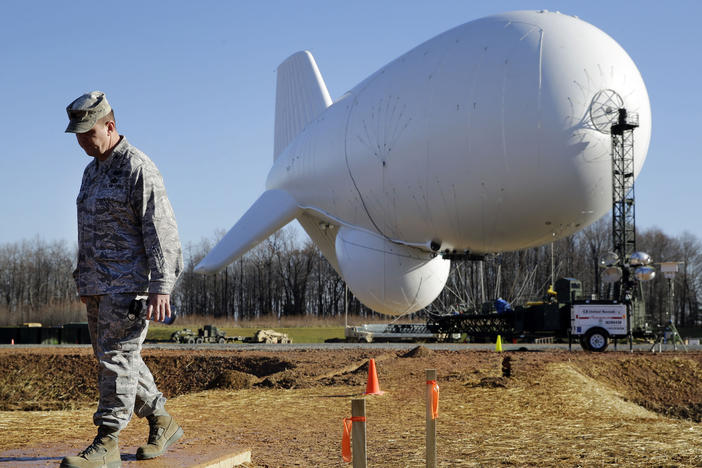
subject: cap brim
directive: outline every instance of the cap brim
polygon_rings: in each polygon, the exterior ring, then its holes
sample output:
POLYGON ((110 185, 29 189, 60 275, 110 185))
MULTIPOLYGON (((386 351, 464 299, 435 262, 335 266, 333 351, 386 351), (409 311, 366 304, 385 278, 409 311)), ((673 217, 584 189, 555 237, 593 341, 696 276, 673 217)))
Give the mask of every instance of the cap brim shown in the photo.
POLYGON ((69 122, 69 123, 65 131, 67 133, 83 133, 87 132, 92 129, 95 124, 95 120, 87 120, 89 121, 80 120, 73 121, 73 120, 69 122))

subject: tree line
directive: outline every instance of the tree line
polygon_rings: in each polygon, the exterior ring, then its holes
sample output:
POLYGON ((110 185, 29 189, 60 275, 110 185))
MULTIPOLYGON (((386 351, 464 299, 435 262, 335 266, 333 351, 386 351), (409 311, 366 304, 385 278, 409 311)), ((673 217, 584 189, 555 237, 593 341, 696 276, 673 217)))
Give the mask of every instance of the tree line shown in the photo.
MULTIPOLYGON (((293 228, 286 228, 271 236, 251 251, 216 275, 204 276, 194 272, 194 268, 222 234, 184 247, 185 268, 172 294, 172 301, 181 315, 202 315, 238 320, 291 317, 324 319, 342 316, 347 308, 349 314, 369 318, 381 316, 362 305, 345 286, 344 282, 311 241, 301 239, 293 228)), ((599 260, 611 247, 611 219, 606 217, 575 234, 545 246, 489 256, 483 261, 453 261, 445 289, 427 310, 432 313, 475 310, 499 297, 515 305, 543 297, 554 278, 572 277, 580 280, 588 297, 608 298, 612 293, 612 286, 602 282, 599 260)), ((86 319, 76 294, 72 273, 75 267, 76 249, 63 241, 47 242, 38 238, 0 245, 0 324, 15 324, 31 321, 53 324, 86 319)), ((689 232, 673 238, 656 227, 637 232, 637 250, 648 252, 656 262, 680 261, 680 270, 673 280, 668 280, 659 272, 654 280, 642 284, 648 322, 653 325, 667 322, 671 311, 678 327, 702 326, 699 298, 702 286, 702 242, 689 232), (672 311, 668 303, 672 296, 674 301, 672 311)))
POLYGON ((44 322, 85 320, 85 314, 81 312, 72 273, 75 267, 77 252, 75 247, 69 247, 65 241, 47 242, 36 236, 35 238, 14 243, 0 244, 0 325, 15 325, 27 322, 44 322))

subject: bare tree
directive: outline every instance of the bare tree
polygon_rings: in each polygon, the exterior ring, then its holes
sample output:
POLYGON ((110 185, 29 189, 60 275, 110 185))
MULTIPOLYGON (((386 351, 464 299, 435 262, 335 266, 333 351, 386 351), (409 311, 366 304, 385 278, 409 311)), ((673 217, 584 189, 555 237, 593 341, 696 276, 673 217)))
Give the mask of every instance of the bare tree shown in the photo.
MULTIPOLYGON (((173 292, 173 301, 180 313, 219 316, 237 320, 264 317, 304 316, 331 317, 340 315, 344 306, 344 282, 313 243, 306 241, 293 229, 287 228, 276 233, 216 275, 196 275, 193 269, 225 232, 221 231, 195 245, 189 243, 184 250, 185 269, 173 292)), ((551 282, 551 264, 556 276, 569 276, 582 280, 584 292, 602 295, 599 259, 611 246, 609 219, 604 218, 574 235, 545 246, 488 256, 483 262, 453 261, 445 289, 427 310, 437 312, 481 310, 483 302, 491 303, 500 296, 515 305, 543 297, 551 282)), ((76 249, 67 247, 65 242, 45 242, 38 237, 30 240, 0 245, 0 323, 15 324, 30 320, 63 320, 58 312, 65 311, 64 319, 84 313, 76 295, 72 274, 75 265, 76 249)), ((672 238, 658 228, 638 232, 638 249, 648 252, 655 261, 681 261, 682 269, 675 279, 675 316, 679 326, 700 326, 700 289, 702 285, 702 242, 689 232, 672 238)), ((667 315, 668 284, 661 274, 655 280, 643 285, 649 323, 664 323, 667 315)), ((349 294, 349 313, 366 318, 378 316, 349 294)))

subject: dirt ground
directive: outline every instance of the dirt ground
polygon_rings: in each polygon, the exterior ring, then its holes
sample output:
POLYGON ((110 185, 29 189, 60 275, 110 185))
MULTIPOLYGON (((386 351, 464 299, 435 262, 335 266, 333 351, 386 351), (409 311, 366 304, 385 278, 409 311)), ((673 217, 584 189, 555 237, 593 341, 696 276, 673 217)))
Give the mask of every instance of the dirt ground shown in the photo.
MULTIPOLYGON (((367 350, 261 352, 257 351, 201 351, 145 350, 144 357, 169 401, 167 407, 186 430, 181 449, 202 450, 232 446, 251 448, 253 467, 303 466, 346 466, 341 457, 342 418, 350 416, 351 399, 360 398, 368 381, 368 358, 375 358, 382 396, 366 396, 368 466, 398 467, 424 466, 425 369, 436 369, 441 390, 437 425, 439 466, 650 466, 681 467, 702 466, 702 353, 593 353, 557 351, 532 352, 434 351, 419 346, 411 351, 367 350)), ((83 449, 95 434, 91 418, 97 396, 95 366, 88 348, 0 348, 0 465, 13 463, 7 454, 22 449, 24 456, 56 451, 54 461, 83 449)), ((123 446, 139 446, 148 433, 145 421, 135 419, 119 438, 123 446)))

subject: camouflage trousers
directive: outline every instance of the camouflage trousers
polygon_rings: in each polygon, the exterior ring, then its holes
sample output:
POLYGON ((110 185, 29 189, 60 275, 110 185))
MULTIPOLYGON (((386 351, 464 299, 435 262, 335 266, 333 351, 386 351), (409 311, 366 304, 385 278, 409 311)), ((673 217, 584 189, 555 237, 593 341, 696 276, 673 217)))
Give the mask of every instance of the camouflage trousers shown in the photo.
POLYGON ((98 378, 99 390, 99 404, 93 419, 95 425, 102 425, 120 430, 127 426, 133 412, 139 417, 145 417, 163 409, 165 399, 156 387, 152 374, 141 358, 141 349, 148 330, 148 322, 145 310, 135 314, 130 312, 130 303, 137 298, 145 298, 134 294, 115 294, 87 297, 86 303, 89 329, 93 350, 99 364, 98 378))

